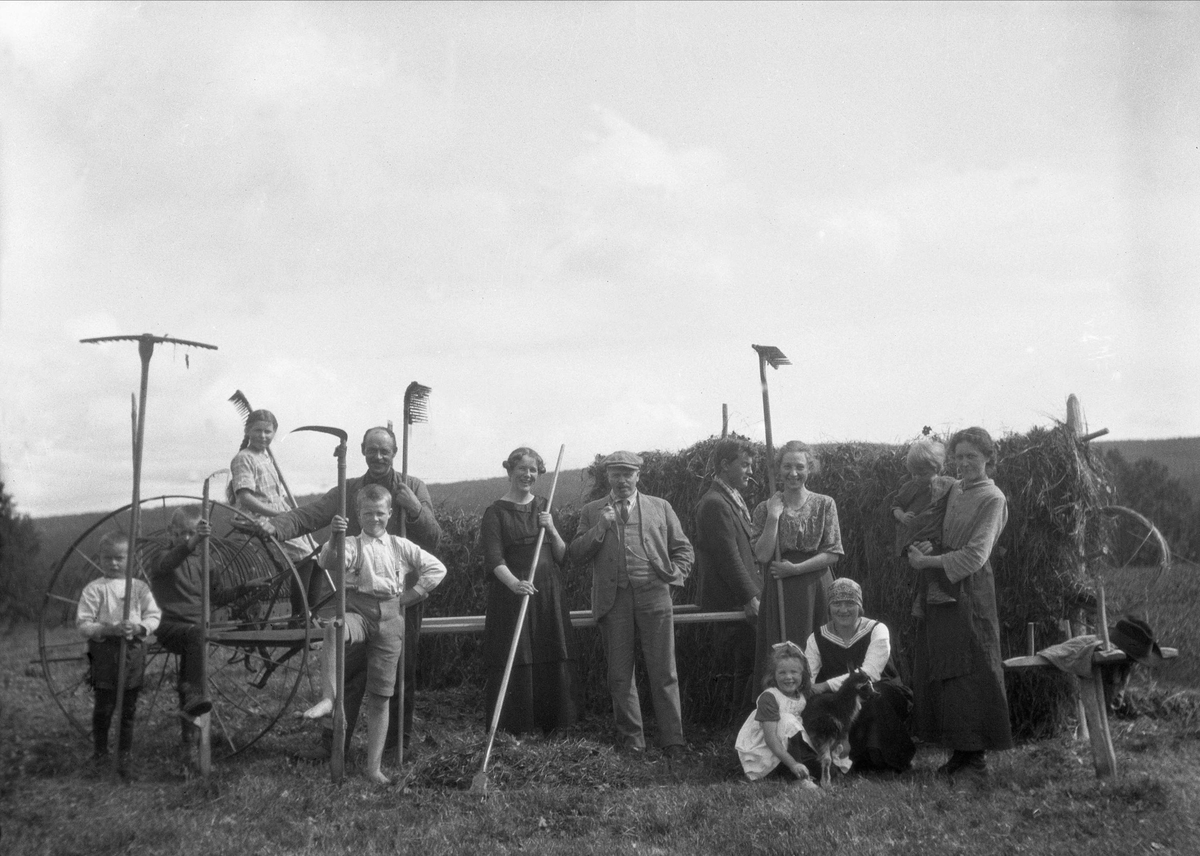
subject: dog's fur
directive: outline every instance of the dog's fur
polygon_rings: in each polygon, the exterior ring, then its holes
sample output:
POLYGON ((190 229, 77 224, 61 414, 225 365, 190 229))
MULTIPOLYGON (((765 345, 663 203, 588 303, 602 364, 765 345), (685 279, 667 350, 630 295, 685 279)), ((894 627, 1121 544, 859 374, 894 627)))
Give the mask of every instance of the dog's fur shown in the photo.
POLYGON ((820 694, 810 697, 801 717, 806 732, 820 761, 821 769, 820 786, 829 787, 831 780, 831 754, 834 747, 847 739, 850 730, 860 711, 863 699, 877 694, 871 678, 860 669, 851 672, 837 692, 820 694))

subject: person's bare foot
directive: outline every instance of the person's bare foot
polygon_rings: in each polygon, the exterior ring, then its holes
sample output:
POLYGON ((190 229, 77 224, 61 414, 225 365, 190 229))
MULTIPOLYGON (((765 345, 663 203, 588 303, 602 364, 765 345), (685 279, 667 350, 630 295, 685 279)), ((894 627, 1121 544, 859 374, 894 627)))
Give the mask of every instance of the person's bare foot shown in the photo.
POLYGON ((315 720, 330 715, 333 709, 333 700, 323 698, 315 705, 304 711, 301 715, 305 720, 315 720))
POLYGON ((386 786, 392 784, 392 780, 382 774, 381 770, 372 771, 367 771, 365 775, 368 780, 375 784, 386 786))

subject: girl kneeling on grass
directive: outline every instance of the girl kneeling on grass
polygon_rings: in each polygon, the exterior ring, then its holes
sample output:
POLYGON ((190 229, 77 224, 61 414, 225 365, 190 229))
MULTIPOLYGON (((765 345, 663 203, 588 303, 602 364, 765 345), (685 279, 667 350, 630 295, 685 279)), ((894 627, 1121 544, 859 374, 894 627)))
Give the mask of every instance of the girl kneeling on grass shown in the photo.
POLYGON ((769 660, 770 667, 764 682, 765 689, 757 699, 756 710, 749 715, 739 732, 735 745, 744 771, 748 779, 756 781, 771 775, 792 777, 805 788, 817 789, 811 777, 809 767, 818 763, 815 753, 806 741, 801 719, 811 685, 809 669, 802 649, 792 641, 773 644, 769 660))

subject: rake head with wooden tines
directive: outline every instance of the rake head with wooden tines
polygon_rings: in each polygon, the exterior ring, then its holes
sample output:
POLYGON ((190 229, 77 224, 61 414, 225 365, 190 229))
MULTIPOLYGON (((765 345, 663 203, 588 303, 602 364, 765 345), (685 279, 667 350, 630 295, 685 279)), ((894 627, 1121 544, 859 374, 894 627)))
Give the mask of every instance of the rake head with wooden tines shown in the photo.
POLYGON ((406 425, 428 421, 428 399, 432 389, 413 380, 406 389, 404 397, 404 421, 406 425))
POLYGON ((784 355, 780 349, 774 346, 752 345, 752 347, 761 356, 763 360, 773 368, 777 368, 782 365, 791 365, 790 360, 784 355))
POLYGON ((242 417, 244 422, 247 421, 253 409, 247 398, 239 388, 234 394, 230 396, 228 400, 233 403, 236 409, 242 417))

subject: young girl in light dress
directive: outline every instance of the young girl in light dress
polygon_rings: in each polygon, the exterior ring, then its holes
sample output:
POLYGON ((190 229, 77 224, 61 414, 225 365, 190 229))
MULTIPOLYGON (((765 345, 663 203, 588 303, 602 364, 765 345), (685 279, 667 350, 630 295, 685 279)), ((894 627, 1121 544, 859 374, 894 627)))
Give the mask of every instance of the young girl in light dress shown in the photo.
POLYGON ((773 645, 770 657, 770 668, 764 682, 765 689, 757 699, 755 711, 749 715, 739 732, 735 745, 744 771, 748 779, 756 781, 773 774, 795 780, 805 788, 817 789, 810 772, 810 765, 816 765, 817 759, 804 734, 801 717, 811 685, 811 678, 804 652, 794 643, 789 641, 773 645))

